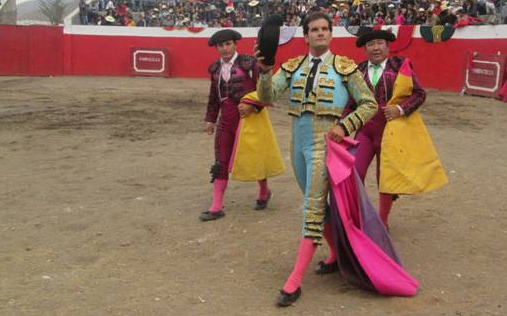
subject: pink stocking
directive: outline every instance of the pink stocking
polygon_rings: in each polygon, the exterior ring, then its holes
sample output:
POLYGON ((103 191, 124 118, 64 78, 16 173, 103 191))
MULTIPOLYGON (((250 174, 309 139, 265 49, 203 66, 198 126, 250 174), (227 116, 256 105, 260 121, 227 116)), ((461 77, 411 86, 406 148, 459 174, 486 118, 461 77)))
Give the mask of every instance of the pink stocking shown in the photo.
POLYGON ((316 249, 316 245, 314 245, 313 240, 309 238, 302 238, 300 244, 296 261, 294 268, 291 274, 285 284, 283 288, 285 292, 290 294, 295 292, 301 285, 303 277, 308 268, 310 264, 316 249))
POLYGON ((258 181, 259 185, 259 191, 258 200, 262 201, 266 201, 268 198, 269 194, 269 190, 268 186, 267 179, 263 179, 263 180, 258 181))
POLYGON ((223 201, 226 188, 228 183, 228 179, 215 179, 213 183, 213 204, 211 208, 208 210, 211 212, 217 212, 223 209, 223 201))
POLYGON ((379 193, 379 214, 381 219, 383 223, 386 228, 389 228, 388 221, 388 217, 393 203, 392 196, 393 195, 383 193, 379 193))
POLYGON ((329 253, 324 263, 327 265, 330 264, 334 263, 337 259, 337 252, 332 234, 332 231, 331 224, 327 222, 325 223, 324 232, 324 237, 328 245, 328 249, 329 253))

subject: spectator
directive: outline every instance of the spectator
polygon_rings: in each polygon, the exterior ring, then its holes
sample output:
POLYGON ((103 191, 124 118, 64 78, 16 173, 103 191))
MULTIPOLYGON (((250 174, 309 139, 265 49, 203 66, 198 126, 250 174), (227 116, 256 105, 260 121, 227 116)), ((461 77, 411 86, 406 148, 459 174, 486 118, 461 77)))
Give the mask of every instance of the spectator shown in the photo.
POLYGON ((465 14, 472 17, 476 17, 478 16, 477 7, 477 2, 473 0, 465 0, 463 3, 463 8, 464 14, 465 14))
POLYGON ((381 26, 385 24, 384 15, 382 11, 378 11, 376 14, 375 20, 374 21, 374 25, 376 25, 381 26))
POLYGON ((105 6, 106 11, 112 9, 116 8, 115 7, 115 6, 112 0, 109 0, 107 3, 106 8, 105 6))
POLYGON ((148 26, 148 22, 146 18, 146 16, 144 12, 141 13, 141 14, 137 16, 136 26, 139 27, 146 27, 148 26))
POLYGON ((405 16, 403 10, 405 9, 401 9, 401 8, 397 10, 397 13, 395 17, 395 21, 396 25, 404 25, 405 23, 405 16))
POLYGON ((454 25, 454 28, 458 28, 470 25, 476 25, 483 24, 483 21, 475 17, 469 16, 462 7, 459 7, 455 9, 455 13, 457 16, 457 21, 454 25))
POLYGON ((418 9, 417 15, 415 19, 415 24, 424 25, 426 24, 427 18, 426 12, 424 8, 422 8, 422 7, 418 9))
MULTIPOLYGON (((86 0, 79 0, 79 6, 80 24, 99 24, 108 15, 114 16, 123 26, 125 14, 131 14, 136 24, 140 21, 139 15, 143 13, 145 22, 148 26, 215 27, 255 27, 260 26, 264 17, 275 13, 281 16, 285 26, 295 27, 300 25, 301 21, 313 7, 321 9, 331 18, 333 25, 341 26, 354 25, 398 25, 417 24, 424 25, 452 24, 453 19, 457 21, 457 16, 451 12, 444 13, 441 17, 442 7, 447 7, 450 11, 454 10, 446 0, 300 0, 293 1, 285 0, 236 0, 230 1, 218 0, 96 0, 87 7, 86 0), (106 14, 99 20, 99 12, 106 10, 106 14), (115 14, 110 14, 113 8, 115 14)), ((504 0, 453 0, 452 7, 463 7, 463 13, 471 17, 481 16, 490 23, 505 23, 505 7, 504 0)))
POLYGON ((94 25, 98 23, 99 11, 99 6, 98 2, 94 1, 92 1, 89 6, 88 9, 88 13, 87 18, 88 24, 94 24, 94 25))
POLYGON ((80 0, 79 3, 79 16, 81 25, 87 25, 88 23, 88 6, 85 1, 86 0, 80 0))

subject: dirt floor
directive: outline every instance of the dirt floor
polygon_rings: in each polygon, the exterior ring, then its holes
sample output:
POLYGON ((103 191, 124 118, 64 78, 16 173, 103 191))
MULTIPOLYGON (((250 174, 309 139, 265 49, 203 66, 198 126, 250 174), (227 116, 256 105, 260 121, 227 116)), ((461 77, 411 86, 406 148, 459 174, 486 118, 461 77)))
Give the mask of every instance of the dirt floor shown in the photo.
MULTIPOLYGON (((403 315, 507 315, 507 208, 504 195, 507 191, 507 104, 491 99, 430 91, 422 112, 451 182, 439 191, 420 196, 404 197, 395 204, 391 220, 391 235, 406 269, 422 283, 418 295, 412 298, 384 297, 361 290, 343 280, 338 274, 322 277, 309 272, 304 281, 302 298, 293 306, 282 310, 275 307, 276 295, 292 268, 299 240, 301 196, 290 168, 288 148, 290 118, 285 113, 283 104, 270 112, 288 170, 270 182, 275 196, 266 212, 252 211, 257 189, 255 184, 231 182, 226 197, 226 217, 220 221, 201 223, 197 215, 211 204, 211 192, 208 171, 213 159, 213 138, 202 132, 208 85, 208 80, 74 77, 38 78, 0 77, 0 315, 4 316, 195 315, 349 315, 360 316, 403 315)), ((371 175, 366 186, 376 202, 375 186, 371 175)), ((325 248, 320 247, 311 268, 325 256, 325 248)))

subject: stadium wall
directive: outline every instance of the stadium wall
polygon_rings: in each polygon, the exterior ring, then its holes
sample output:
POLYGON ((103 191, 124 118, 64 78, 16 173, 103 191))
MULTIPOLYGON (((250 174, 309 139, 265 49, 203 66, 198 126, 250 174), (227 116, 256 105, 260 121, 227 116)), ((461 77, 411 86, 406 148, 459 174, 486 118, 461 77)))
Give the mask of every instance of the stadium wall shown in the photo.
MULTIPOLYGON (((97 76, 133 76, 132 48, 153 49, 163 49, 166 53, 166 75, 173 77, 198 78, 207 78, 207 67, 218 57, 215 50, 207 46, 208 39, 217 29, 196 29, 133 28, 121 27, 68 25, 64 27, 26 26, 11 26, 1 25, 0 30, 0 75, 58 76, 62 75, 97 76)), ((507 25, 468 27, 456 30, 451 39, 437 43, 429 43, 421 37, 418 25, 414 28, 406 42, 406 47, 396 54, 411 58, 415 69, 424 87, 450 91, 460 91, 464 80, 464 70, 469 53, 475 52, 507 55, 507 25)), ((334 28, 333 33, 332 51, 351 57, 359 62, 364 59, 363 51, 355 47, 355 37, 342 28, 334 28)), ((290 57, 308 52, 300 27, 285 35, 288 42, 279 47, 277 61, 283 61, 290 57)), ((244 39, 239 42, 239 51, 251 55, 257 32, 257 28, 240 28, 244 39)), ((401 32, 396 27, 394 32, 401 32)))
POLYGON ((0 25, 0 75, 35 76, 63 75, 63 47, 64 41, 63 28, 59 27, 41 26, 28 26, 0 25))

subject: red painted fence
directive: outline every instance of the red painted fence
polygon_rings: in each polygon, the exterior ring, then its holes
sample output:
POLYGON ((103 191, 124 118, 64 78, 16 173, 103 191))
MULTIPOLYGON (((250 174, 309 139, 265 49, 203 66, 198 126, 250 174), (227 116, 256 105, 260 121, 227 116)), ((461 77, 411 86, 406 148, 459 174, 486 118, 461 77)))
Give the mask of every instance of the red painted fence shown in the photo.
MULTIPOLYGON (((0 75, 28 75, 33 76, 64 75, 117 76, 130 76, 134 74, 132 48, 166 51, 164 75, 175 77, 200 78, 207 77, 207 67, 218 57, 215 49, 207 46, 208 37, 217 29, 189 30, 185 29, 167 30, 160 28, 137 28, 94 26, 71 26, 65 27, 33 26, 9 26, 1 25, 0 30, 0 75)), ((442 90, 457 91, 462 89, 468 52, 489 53, 507 55, 507 25, 467 27, 456 31, 452 38, 444 42, 436 43, 428 43, 420 36, 418 26, 413 31, 412 38, 407 47, 397 54, 411 58, 423 86, 442 90)), ((355 37, 351 35, 343 28, 333 29, 334 38, 331 47, 333 52, 351 57, 358 62, 364 59, 363 51, 355 47, 355 37)), ((307 53, 307 48, 300 30, 286 43, 280 46, 276 61, 283 61, 294 56, 307 53)), ((253 28, 238 29, 245 38, 238 43, 239 52, 251 54, 257 30, 253 28)))

